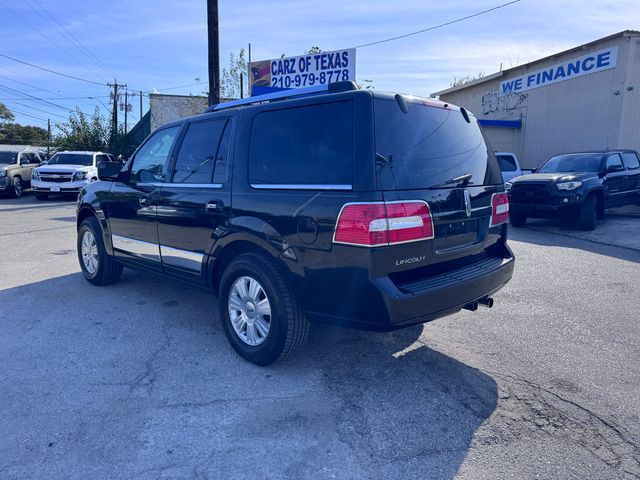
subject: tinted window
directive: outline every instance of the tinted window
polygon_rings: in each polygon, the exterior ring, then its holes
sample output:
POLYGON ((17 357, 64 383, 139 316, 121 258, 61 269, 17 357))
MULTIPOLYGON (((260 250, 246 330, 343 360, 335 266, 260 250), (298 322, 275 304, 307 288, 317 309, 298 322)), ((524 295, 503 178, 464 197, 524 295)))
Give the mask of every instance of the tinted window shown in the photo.
POLYGON ((606 161, 606 166, 607 170, 610 167, 615 167, 615 169, 620 170, 624 169, 622 162, 621 156, 619 154, 615 154, 610 156, 609 156, 606 161))
POLYGON ((496 155, 501 171, 516 171, 517 168, 513 157, 509 155, 496 155))
POLYGON ((91 166, 93 162, 93 155, 89 154, 77 154, 63 153, 59 153, 54 155, 48 163, 50 165, 74 165, 91 166))
POLYGON ((640 162, 637 155, 633 153, 623 153, 622 156, 624 163, 628 169, 636 169, 640 167, 640 162))
POLYGON ((180 125, 155 132, 140 148, 136 154, 131 168, 130 181, 135 182, 159 182, 164 181, 164 175, 168 158, 174 141, 180 129, 180 125))
POLYGON ((279 184, 286 185, 351 185, 353 173, 353 131, 352 106, 351 102, 338 102, 259 113, 253 121, 250 144, 249 176, 251 185, 279 184))
POLYGON ((100 154, 102 155, 97 155, 97 162, 110 162, 111 160, 109 156, 105 154, 100 154))
POLYGON ((537 172, 538 173, 590 172, 596 172, 600 171, 600 168, 602 156, 601 154, 566 154, 553 157, 544 164, 537 172))
POLYGON ((15 164, 17 161, 17 153, 15 152, 0 152, 0 164, 15 164))
MULTIPOLYGON (((173 181, 177 183, 212 183, 214 169, 218 169, 215 162, 219 161, 218 152, 221 137, 227 123, 227 119, 218 119, 194 123, 189 126, 177 156, 173 181)), ((226 163, 226 154, 224 159, 226 163)))
POLYGON ((471 174, 470 185, 501 184, 502 178, 493 152, 474 118, 470 117, 469 123, 460 111, 424 105, 421 101, 407 101, 407 113, 403 112, 396 100, 376 99, 374 104, 375 112, 375 136, 377 159, 377 170, 380 187, 384 189, 414 189, 436 187, 456 177, 471 174))

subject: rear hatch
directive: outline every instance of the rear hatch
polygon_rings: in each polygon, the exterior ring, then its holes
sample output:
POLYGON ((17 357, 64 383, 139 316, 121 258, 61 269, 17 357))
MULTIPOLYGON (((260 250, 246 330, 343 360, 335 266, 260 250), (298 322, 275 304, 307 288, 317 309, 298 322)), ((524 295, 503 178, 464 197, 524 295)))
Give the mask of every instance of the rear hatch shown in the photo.
POLYGON ((396 272, 419 268, 452 262, 458 265, 463 257, 472 260, 486 255, 485 250, 500 237, 502 229, 490 229, 493 193, 503 192, 501 173, 493 152, 474 116, 462 109, 436 101, 404 96, 377 95, 374 101, 377 186, 386 202, 401 202, 424 201, 429 207, 433 224, 433 239, 392 245, 376 253, 378 268, 396 272), (411 261, 417 257, 421 261, 411 261))

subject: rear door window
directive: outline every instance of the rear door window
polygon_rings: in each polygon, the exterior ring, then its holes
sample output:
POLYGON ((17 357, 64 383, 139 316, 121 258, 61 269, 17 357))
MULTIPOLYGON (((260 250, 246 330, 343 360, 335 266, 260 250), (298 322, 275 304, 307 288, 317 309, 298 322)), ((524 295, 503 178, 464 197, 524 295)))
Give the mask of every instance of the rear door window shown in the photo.
POLYGON ((465 117, 461 111, 447 108, 438 108, 424 104, 420 99, 407 99, 407 110, 405 114, 395 99, 376 98, 374 103, 375 113, 375 131, 377 175, 380 189, 412 189, 435 188, 442 186, 448 181, 461 176, 472 174, 467 185, 496 185, 502 183, 502 177, 494 153, 474 117, 470 116, 465 117))
POLYGON ((627 168, 631 170, 640 168, 640 163, 638 159, 638 156, 634 153, 623 153, 622 156, 624 163, 625 164, 627 168))
POLYGON ((316 186, 328 188, 351 188, 353 181, 353 109, 351 100, 263 112, 256 115, 254 119, 251 132, 249 162, 249 177, 251 186, 260 188, 266 186, 292 188, 312 188, 316 186))

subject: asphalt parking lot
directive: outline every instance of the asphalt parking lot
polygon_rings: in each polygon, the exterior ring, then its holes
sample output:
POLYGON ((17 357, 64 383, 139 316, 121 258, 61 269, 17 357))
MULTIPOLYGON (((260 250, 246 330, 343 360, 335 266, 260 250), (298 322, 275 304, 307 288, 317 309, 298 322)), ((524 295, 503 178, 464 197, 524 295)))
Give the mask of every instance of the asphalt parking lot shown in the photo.
POLYGON ((306 348, 295 360, 264 369, 244 362, 230 349, 216 316, 216 300, 209 292, 127 269, 120 284, 99 289, 83 281, 75 251, 75 202, 59 198, 40 203, 29 194, 20 200, 0 198, 0 479, 364 478, 477 479, 640 478, 640 217, 637 209, 610 216, 589 234, 549 221, 532 221, 526 228, 509 231, 517 262, 514 280, 496 296, 494 309, 462 313, 421 326, 387 334, 314 326, 306 348))

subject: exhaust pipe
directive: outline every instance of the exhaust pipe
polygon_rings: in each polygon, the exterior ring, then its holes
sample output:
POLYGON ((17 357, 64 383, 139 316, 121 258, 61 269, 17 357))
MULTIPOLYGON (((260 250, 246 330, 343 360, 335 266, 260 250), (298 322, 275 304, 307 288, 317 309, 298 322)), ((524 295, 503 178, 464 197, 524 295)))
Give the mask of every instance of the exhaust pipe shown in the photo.
POLYGON ((478 304, 487 308, 492 308, 494 303, 494 302, 493 298, 489 297, 487 297, 478 301, 478 304))
POLYGON ((463 306, 463 308, 470 311, 476 311, 478 308, 478 302, 473 302, 463 306))

